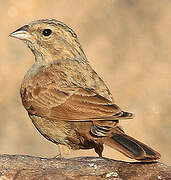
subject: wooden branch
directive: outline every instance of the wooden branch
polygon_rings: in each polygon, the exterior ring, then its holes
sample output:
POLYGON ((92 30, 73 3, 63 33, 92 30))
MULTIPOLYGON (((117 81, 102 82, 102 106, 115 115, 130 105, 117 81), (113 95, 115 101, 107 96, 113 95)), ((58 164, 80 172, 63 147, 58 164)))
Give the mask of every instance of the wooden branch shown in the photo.
POLYGON ((42 179, 55 180, 55 179, 59 180, 63 180, 67 179, 68 180, 72 179, 81 180, 86 180, 84 179, 90 180, 99 179, 97 180, 106 179, 130 179, 137 180, 135 179, 145 180, 170 179, 171 177, 171 167, 170 167, 158 162, 152 163, 146 163, 138 162, 130 163, 121 161, 117 161, 112 159, 93 157, 82 157, 69 159, 59 158, 43 158, 24 155, 0 155, 0 179, 4 179, 23 180, 27 179, 32 180, 42 179))

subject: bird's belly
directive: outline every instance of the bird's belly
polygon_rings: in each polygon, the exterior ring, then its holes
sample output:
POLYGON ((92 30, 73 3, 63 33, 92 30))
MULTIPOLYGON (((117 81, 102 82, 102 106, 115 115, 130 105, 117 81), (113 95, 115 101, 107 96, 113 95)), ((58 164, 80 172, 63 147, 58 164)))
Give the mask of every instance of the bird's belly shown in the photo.
POLYGON ((63 121, 51 120, 44 118, 38 116, 30 115, 30 117, 34 125, 39 132, 47 139, 51 141, 56 144, 59 144, 68 145, 67 134, 68 134, 67 125, 65 121, 63 121))
POLYGON ((92 122, 72 122, 57 120, 51 120, 33 115, 30 115, 30 117, 34 125, 39 132, 47 139, 56 144, 62 144, 67 146, 72 149, 90 149, 94 147, 94 137, 93 140, 90 134, 90 128, 92 124, 92 122))

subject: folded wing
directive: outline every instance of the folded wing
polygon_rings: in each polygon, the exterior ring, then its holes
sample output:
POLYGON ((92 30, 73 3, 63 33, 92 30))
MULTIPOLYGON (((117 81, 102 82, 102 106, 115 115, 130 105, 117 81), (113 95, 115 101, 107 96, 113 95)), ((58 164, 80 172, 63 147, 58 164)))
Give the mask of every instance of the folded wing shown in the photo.
POLYGON ((131 118, 133 113, 127 113, 122 111, 116 104, 112 104, 112 102, 100 95, 93 89, 78 86, 70 81, 65 77, 64 73, 59 71, 53 72, 48 71, 48 69, 44 69, 44 70, 32 76, 22 84, 21 91, 21 95, 23 104, 29 114, 35 115, 52 119, 71 121, 87 121, 95 119, 98 120, 115 120, 123 118, 131 118))

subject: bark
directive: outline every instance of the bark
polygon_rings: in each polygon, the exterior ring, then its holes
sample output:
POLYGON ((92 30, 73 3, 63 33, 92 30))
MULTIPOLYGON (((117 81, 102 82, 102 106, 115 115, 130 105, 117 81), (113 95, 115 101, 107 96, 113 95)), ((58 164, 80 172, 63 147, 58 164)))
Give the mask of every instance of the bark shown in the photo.
POLYGON ((83 157, 67 159, 61 158, 43 158, 24 155, 0 155, 0 180, 12 179, 15 180, 39 180, 37 179, 44 180, 56 180, 54 179, 61 180, 74 180, 72 179, 81 180, 91 180, 98 179, 96 180, 107 179, 113 179, 117 180, 126 179, 136 180, 137 179, 144 180, 171 179, 171 167, 170 167, 159 162, 149 163, 136 162, 132 163, 128 162, 118 161, 112 159, 93 157, 83 157))

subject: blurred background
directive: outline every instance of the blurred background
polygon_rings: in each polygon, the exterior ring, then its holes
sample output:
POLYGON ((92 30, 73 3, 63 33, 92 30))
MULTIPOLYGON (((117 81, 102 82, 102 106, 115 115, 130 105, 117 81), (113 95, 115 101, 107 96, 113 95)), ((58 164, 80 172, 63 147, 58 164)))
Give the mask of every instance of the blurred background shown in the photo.
MULTIPOLYGON (((19 91, 21 82, 27 70, 34 63, 34 57, 30 50, 25 46, 23 42, 8 37, 9 33, 26 24, 34 20, 44 18, 54 18, 64 22, 74 30, 77 34, 91 65, 107 84, 111 91, 117 104, 124 110, 135 113, 135 118, 131 120, 125 120, 121 122, 121 125, 128 134, 149 145, 162 154, 161 162, 171 165, 171 64, 171 1, 167 0, 160 1, 152 0, 145 0, 141 1, 133 0, 104 0, 106 1, 92 0, 85 1, 79 0, 53 0, 49 1, 45 0, 27 0, 23 1, 17 0, 0 0, 0 58, 1 62, 0 69, 0 154, 25 154, 44 157, 51 157, 56 156, 58 151, 56 145, 48 141, 37 132, 27 114, 21 103, 19 91)), ((105 147, 104 157, 130 161, 125 157, 115 150, 105 147)), ((90 155, 91 156, 96 155, 93 150, 83 150, 72 152, 69 157, 90 155)))

